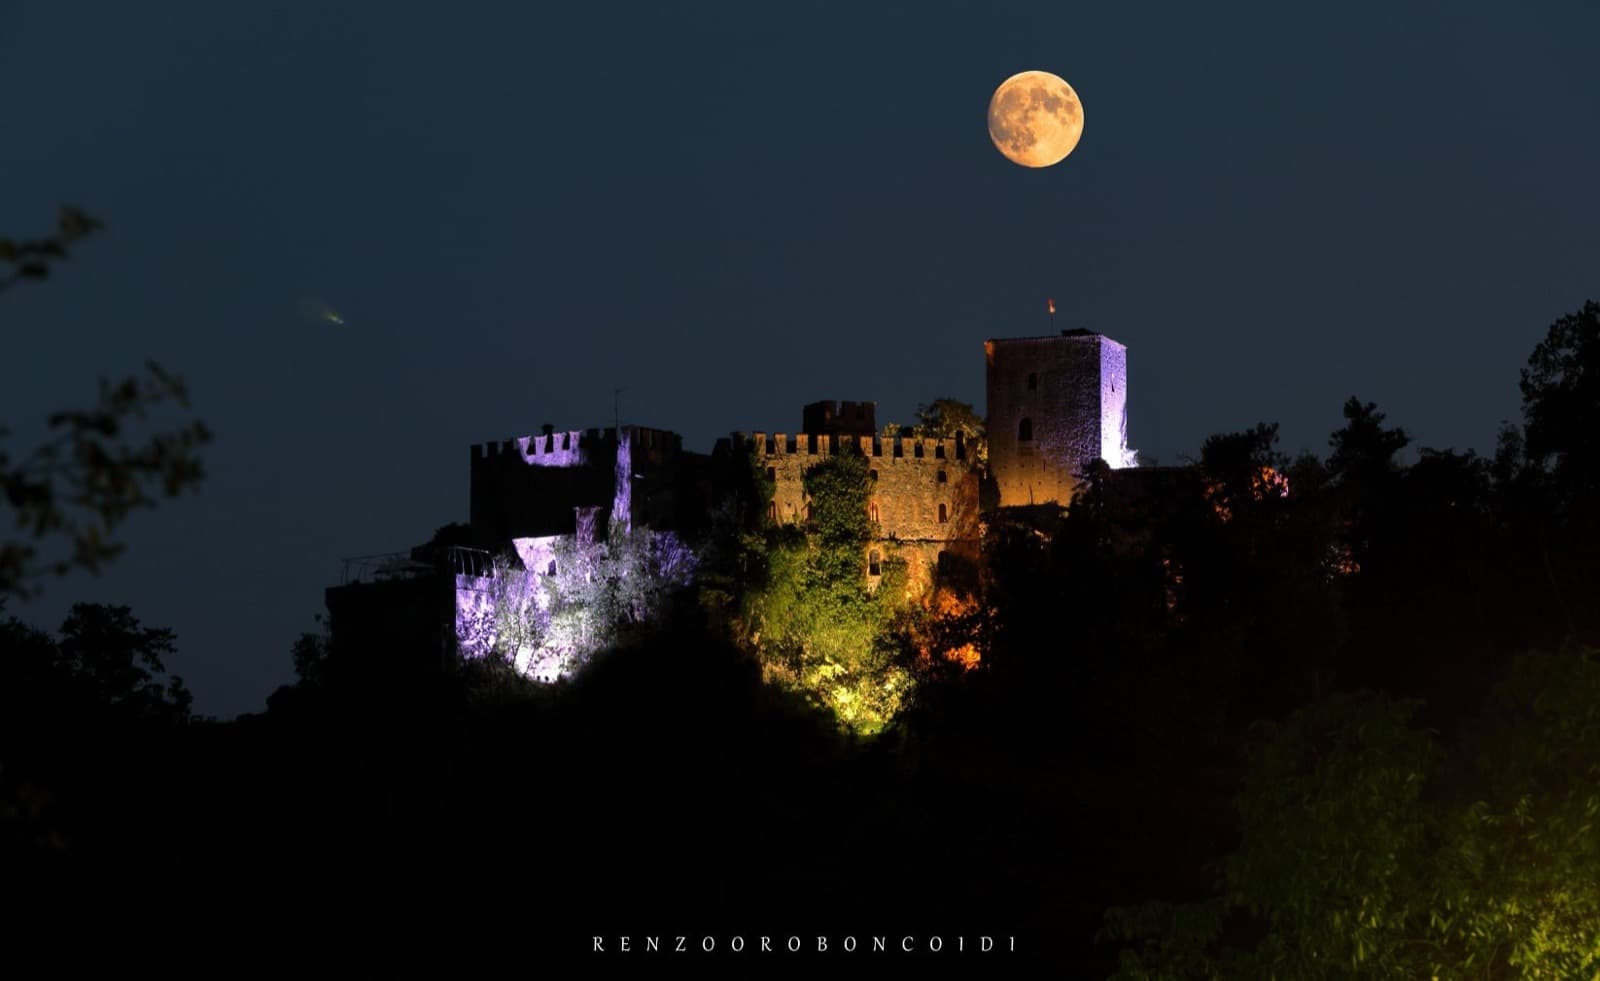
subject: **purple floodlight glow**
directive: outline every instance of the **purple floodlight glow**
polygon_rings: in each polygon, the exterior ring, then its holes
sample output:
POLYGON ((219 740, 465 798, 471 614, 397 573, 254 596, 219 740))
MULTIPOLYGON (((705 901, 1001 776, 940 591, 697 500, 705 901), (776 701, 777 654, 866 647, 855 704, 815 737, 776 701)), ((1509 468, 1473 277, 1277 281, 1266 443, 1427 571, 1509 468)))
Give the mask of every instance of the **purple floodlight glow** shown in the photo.
POLYGON ((1128 448, 1127 425, 1127 370, 1125 346, 1102 336, 1100 340, 1100 441, 1102 458, 1112 470, 1137 466, 1137 451, 1128 448))
POLYGON ((580 669, 593 654, 611 644, 621 623, 647 623, 659 616, 671 594, 691 584, 699 560, 696 551, 675 535, 643 528, 599 542, 593 537, 594 515, 579 509, 580 528, 587 525, 588 534, 515 539, 516 562, 497 562, 490 576, 457 576, 456 581, 456 636, 461 657, 505 656, 519 673, 538 681, 553 682, 580 669))
POLYGON ((583 465, 587 460, 587 452, 581 441, 582 431, 566 431, 540 435, 519 437, 515 441, 525 462, 533 466, 556 467, 575 467, 583 465))
POLYGON ((632 459, 632 432, 626 429, 619 429, 614 475, 615 479, 614 499, 612 504, 611 523, 612 534, 626 534, 631 528, 631 495, 633 478, 632 459))

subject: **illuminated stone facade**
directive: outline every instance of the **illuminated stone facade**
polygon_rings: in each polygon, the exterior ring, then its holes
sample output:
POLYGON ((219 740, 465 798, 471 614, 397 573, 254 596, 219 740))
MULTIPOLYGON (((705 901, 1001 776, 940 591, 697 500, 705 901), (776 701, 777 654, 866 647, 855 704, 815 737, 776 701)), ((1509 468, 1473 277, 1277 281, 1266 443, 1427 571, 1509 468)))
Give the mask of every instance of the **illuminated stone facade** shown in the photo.
MULTIPOLYGON (((750 457, 774 486, 767 517, 776 523, 803 525, 809 517, 803 477, 809 468, 841 452, 860 453, 870 470, 869 512, 875 532, 862 557, 862 575, 875 588, 889 559, 906 560, 908 597, 922 594, 946 560, 978 561, 981 537, 980 486, 987 475, 996 482, 999 506, 1068 504, 1079 473, 1090 460, 1103 459, 1114 469, 1133 465, 1134 454, 1126 446, 1126 351, 1122 344, 1097 334, 1077 330, 1056 336, 985 341, 989 474, 981 473, 976 454, 962 436, 944 440, 880 435, 873 402, 815 402, 803 408, 801 432, 738 432, 709 455, 684 452, 679 434, 640 426, 541 433, 471 447, 470 521, 446 550, 419 546, 402 564, 409 573, 371 581, 351 579, 327 592, 336 650, 387 650, 403 640, 416 648, 416 663, 437 663, 487 645, 482 626, 489 612, 490 556, 512 545, 530 582, 563 574, 556 557, 563 542, 604 543, 613 531, 647 528, 692 538, 709 527, 714 502, 729 500, 730 488, 748 479, 750 457), (454 556, 452 563, 421 561, 422 553, 454 556), (408 624, 398 634, 389 623, 408 624)), ((564 669, 557 664, 518 664, 535 677, 554 677, 564 669)))
POLYGON ((1127 367, 1125 346, 1109 338, 1087 331, 1069 331, 1050 336, 985 341, 989 468, 999 490, 999 504, 1003 507, 1069 503, 1085 465, 1102 458, 1113 470, 1134 465, 1135 453, 1127 448, 1127 367))
POLYGON ((947 440, 819 433, 757 433, 734 435, 733 446, 753 448, 757 465, 775 485, 768 518, 780 524, 804 524, 808 518, 808 502, 803 486, 805 471, 836 453, 853 452, 865 456, 869 470, 869 513, 876 531, 863 562, 870 583, 876 583, 883 560, 895 555, 908 561, 909 589, 915 592, 926 586, 943 553, 954 553, 976 559, 980 536, 979 507, 979 472, 963 437, 947 440))

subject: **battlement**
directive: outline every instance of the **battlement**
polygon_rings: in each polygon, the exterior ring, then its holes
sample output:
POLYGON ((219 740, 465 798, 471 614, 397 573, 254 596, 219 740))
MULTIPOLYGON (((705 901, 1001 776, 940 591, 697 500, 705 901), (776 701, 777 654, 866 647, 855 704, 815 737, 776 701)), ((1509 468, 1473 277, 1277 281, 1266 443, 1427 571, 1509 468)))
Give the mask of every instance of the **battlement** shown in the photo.
POLYGON ((960 434, 951 439, 806 433, 793 434, 756 431, 751 433, 737 432, 732 435, 729 445, 736 450, 753 452, 762 457, 805 456, 823 458, 845 452, 855 451, 866 457, 917 460, 950 460, 965 461, 968 456, 965 438, 960 434))
MULTIPOLYGON (((502 459, 509 461, 515 459, 533 466, 564 467, 584 466, 592 462, 609 464, 618 440, 618 431, 612 427, 551 432, 471 445, 471 459, 473 463, 502 459), (591 451, 602 450, 601 455, 591 459, 591 451)), ((671 431, 639 426, 624 426, 621 431, 635 450, 681 452, 682 436, 671 431)))

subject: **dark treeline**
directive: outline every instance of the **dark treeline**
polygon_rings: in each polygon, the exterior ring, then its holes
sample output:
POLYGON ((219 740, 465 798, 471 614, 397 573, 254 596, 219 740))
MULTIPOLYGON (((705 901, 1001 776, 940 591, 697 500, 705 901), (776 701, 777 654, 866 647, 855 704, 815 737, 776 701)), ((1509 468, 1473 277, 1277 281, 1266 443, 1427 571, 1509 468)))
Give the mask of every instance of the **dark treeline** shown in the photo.
POLYGON ((662 623, 635 631, 569 683, 534 687, 493 663, 468 664, 432 682, 343 672, 316 635, 294 645, 300 682, 272 694, 265 712, 224 723, 190 717, 187 692, 162 669, 176 639, 119 608, 80 606, 53 635, 11 620, 0 633, 0 817, 14 953, 58 964, 241 974, 280 969, 387 976, 550 970, 557 963, 643 975, 803 976, 861 969, 875 976, 1039 976, 1213 977, 1463 976, 1562 976, 1593 961, 1600 826, 1568 819, 1600 808, 1600 671, 1589 653, 1600 635, 1600 305, 1556 322, 1522 371, 1525 419, 1500 433, 1491 454, 1420 448, 1374 405, 1351 398, 1323 456, 1284 457, 1270 422, 1207 439, 1193 468, 1128 476, 1091 470, 1066 514, 991 521, 981 568, 943 570, 983 585, 984 604, 958 627, 981 641, 982 669, 916 661, 918 697, 884 735, 856 739, 804 698, 762 684, 758 666, 713 627, 692 595, 662 623), (727 938, 1016 937, 1017 956, 730 955, 727 938), (591 936, 716 937, 721 954, 627 959, 589 953, 591 936))

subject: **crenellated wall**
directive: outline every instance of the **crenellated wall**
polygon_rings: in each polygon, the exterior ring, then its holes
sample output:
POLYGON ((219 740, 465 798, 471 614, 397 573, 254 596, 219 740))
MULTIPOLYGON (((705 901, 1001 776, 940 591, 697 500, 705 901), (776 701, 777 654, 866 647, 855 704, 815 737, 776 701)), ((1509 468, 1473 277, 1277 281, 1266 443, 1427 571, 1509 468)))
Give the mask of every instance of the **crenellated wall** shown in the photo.
POLYGON ((670 431, 627 425, 620 430, 612 428, 560 431, 471 446, 471 523, 485 541, 573 532, 573 507, 604 507, 606 520, 627 529, 636 521, 670 525, 689 504, 675 465, 683 457, 681 436, 670 431))
POLYGON ((807 499, 804 489, 804 474, 811 466, 842 452, 858 452, 866 459, 869 470, 869 514, 874 518, 876 534, 863 565, 875 549, 883 560, 896 554, 907 560, 913 591, 926 585, 941 552, 953 549, 976 552, 979 535, 979 473, 962 437, 948 440, 928 438, 771 433, 735 433, 731 442, 735 448, 754 448, 757 466, 766 470, 775 487, 768 517, 782 524, 803 524, 807 519, 807 499))

